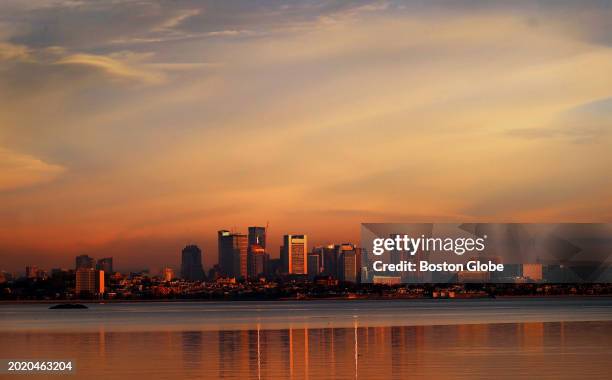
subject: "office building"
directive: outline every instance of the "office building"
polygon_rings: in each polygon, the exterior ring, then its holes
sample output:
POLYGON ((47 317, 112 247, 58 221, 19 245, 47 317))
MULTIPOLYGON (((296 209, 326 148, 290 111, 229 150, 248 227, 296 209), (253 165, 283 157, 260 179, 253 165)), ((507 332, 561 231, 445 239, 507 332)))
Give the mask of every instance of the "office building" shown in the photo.
POLYGON ((181 277, 186 280, 193 281, 200 281, 204 279, 204 273, 202 265, 202 253, 200 249, 197 245, 188 245, 182 250, 181 273, 181 277))
MULTIPOLYGON (((318 246, 313 248, 310 254, 319 256, 318 257, 318 266, 316 269, 317 276, 323 273, 324 271, 324 253, 325 247, 323 246, 318 246)), ((311 273, 313 269, 310 264, 308 266, 310 274, 311 273)))
POLYGON ((250 278, 255 278, 267 275, 268 256, 263 247, 256 245, 250 245, 248 255, 248 273, 250 278))
POLYGON ((314 252, 320 252, 322 260, 321 269, 321 273, 327 276, 330 276, 337 280, 338 254, 334 245, 327 245, 329 246, 320 247, 314 252))
POLYGON ((83 268, 88 269, 93 269, 95 268, 94 263, 94 259, 84 254, 85 255, 81 255, 77 256, 75 262, 76 262, 75 267, 76 270, 83 268))
MULTIPOLYGON (((351 252, 356 249, 354 245, 350 243, 343 243, 345 244, 322 246, 324 247, 316 247, 312 252, 321 255, 322 261, 322 267, 320 270, 321 274, 332 277, 335 279, 344 279, 344 269, 340 261, 344 252, 351 252)), ((360 262, 356 264, 360 266, 360 262)))
POLYGON ((110 275, 114 273, 113 270, 113 259, 112 257, 108 257, 106 258, 98 259, 96 267, 98 270, 102 270, 107 274, 105 275, 110 275))
POLYGON ((219 266, 220 274, 223 276, 247 278, 248 273, 247 253, 248 247, 248 240, 247 235, 242 234, 232 233, 226 230, 220 230, 218 233, 218 244, 219 266))
POLYGON ((281 251, 284 268, 284 273, 291 274, 308 274, 307 252, 307 235, 284 235, 283 244, 281 251))
POLYGON ((281 275, 283 270, 283 266, 281 258, 273 259, 268 256, 268 263, 266 271, 268 276, 272 276, 272 277, 281 275))
POLYGON ((340 246, 338 261, 338 279, 347 282, 359 283, 361 272, 360 266, 361 260, 361 250, 351 244, 344 244, 340 246))
POLYGON ((105 282, 104 279, 104 271, 91 268, 79 268, 76 272, 76 292, 77 296, 81 296, 100 295, 104 293, 105 282))
POLYGON ((320 272, 321 266, 321 257, 322 256, 317 253, 313 252, 314 253, 309 253, 307 256, 307 264, 309 277, 312 278, 321 274, 321 270, 320 272))
POLYGON ((251 246, 256 245, 262 247, 265 251, 266 247, 266 227, 261 227, 253 226, 248 228, 248 245, 251 246))
POLYGON ((252 227, 248 227, 248 245, 247 268, 249 277, 253 278, 267 275, 267 269, 269 256, 266 251, 266 228, 264 227, 250 226, 252 227))
POLYGON ((227 276, 233 269, 233 242, 231 237, 232 233, 227 230, 219 230, 218 233, 218 258, 219 274, 222 276, 227 276))

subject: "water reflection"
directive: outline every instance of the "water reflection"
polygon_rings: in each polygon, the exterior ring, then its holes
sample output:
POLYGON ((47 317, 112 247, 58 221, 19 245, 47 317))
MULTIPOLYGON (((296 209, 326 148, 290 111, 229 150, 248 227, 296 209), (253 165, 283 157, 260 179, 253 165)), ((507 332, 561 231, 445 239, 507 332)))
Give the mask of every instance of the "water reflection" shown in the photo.
POLYGON ((202 363, 202 358, 201 354, 203 349, 202 348, 203 335, 201 331, 189 332, 180 332, 181 338, 182 349, 181 350, 183 367, 187 369, 197 369, 201 367, 202 363))
POLYGON ((364 379, 375 378, 472 378, 477 375, 501 377, 578 378, 607 378, 611 370, 612 346, 612 322, 572 322, 383 327, 360 327, 356 319, 352 328, 291 328, 280 330, 263 330, 259 325, 253 330, 222 331, 144 332, 133 333, 100 331, 93 333, 3 333, 0 357, 31 358, 72 358, 77 361, 78 377, 111 379, 131 376, 153 378, 243 378, 256 379, 279 378, 295 379, 322 378, 364 379))

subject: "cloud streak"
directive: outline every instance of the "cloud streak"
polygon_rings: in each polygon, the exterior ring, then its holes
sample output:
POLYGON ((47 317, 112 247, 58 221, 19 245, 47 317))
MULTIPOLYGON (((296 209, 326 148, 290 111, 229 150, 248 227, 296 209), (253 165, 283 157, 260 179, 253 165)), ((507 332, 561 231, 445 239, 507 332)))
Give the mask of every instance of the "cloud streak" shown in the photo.
POLYGON ((108 56, 89 54, 77 53, 62 58, 54 63, 58 65, 68 65, 83 66, 98 69, 114 77, 133 80, 148 84, 157 84, 163 82, 164 78, 163 74, 146 68, 139 64, 140 58, 129 53, 124 59, 115 58, 112 56, 108 56))
POLYGON ((9 61, 13 60, 20 61, 31 61, 30 50, 25 46, 21 45, 17 45, 5 42, 0 42, 0 61, 9 61))
MULTIPOLYGON (((612 165, 609 103, 600 100, 612 98, 612 54, 609 48, 605 16, 610 11, 588 2, 576 16, 575 6, 549 2, 538 7, 530 4, 453 2, 442 8, 420 3, 338 2, 226 2, 216 5, 188 2, 153 2, 144 7, 132 2, 63 8, 50 7, 2 12, 2 21, 26 20, 3 42, 0 93, 8 106, 0 110, 0 144, 11 149, 11 162, 20 162, 18 152, 28 152, 26 161, 34 162, 27 181, 16 176, 28 165, 13 163, 11 190, 1 193, 0 252, 27 251, 31 235, 48 244, 48 253, 67 259, 79 246, 98 251, 110 246, 121 262, 134 258, 134 244, 121 243, 163 235, 167 242, 189 239, 204 246, 206 264, 214 263, 215 229, 271 222, 273 247, 285 232, 309 232, 314 243, 357 239, 359 223, 365 218, 450 218, 466 220, 574 221, 601 220, 612 216, 611 184, 605 175, 612 165)), ((161 249, 155 253, 174 261, 178 255, 161 249)))
POLYGON ((45 162, 38 158, 26 154, 14 152, 6 149, 0 148, 0 192, 5 191, 11 191, 23 189, 53 181, 66 171, 65 167, 45 162))

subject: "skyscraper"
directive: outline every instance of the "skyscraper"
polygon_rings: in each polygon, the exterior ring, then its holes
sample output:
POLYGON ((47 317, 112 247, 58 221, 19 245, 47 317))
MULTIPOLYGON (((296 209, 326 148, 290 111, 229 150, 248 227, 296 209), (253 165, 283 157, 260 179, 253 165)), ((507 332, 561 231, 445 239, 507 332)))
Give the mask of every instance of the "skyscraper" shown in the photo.
POLYGON ((284 267, 283 269, 285 273, 292 274, 308 274, 307 252, 307 235, 284 235, 283 242, 283 246, 281 250, 282 259, 284 267))
POLYGON ((253 226, 248 228, 248 242, 249 246, 256 245, 261 246, 264 250, 266 247, 266 227, 261 227, 253 226))
MULTIPOLYGON (((321 246, 313 248, 312 253, 319 255, 320 273, 337 279, 341 279, 343 270, 342 265, 339 261, 344 251, 353 251, 356 247, 350 243, 343 243, 345 244, 321 246)), ((309 273, 310 271, 310 264, 309 266, 309 273)))
POLYGON ((269 256, 266 251, 266 228, 263 227, 252 226, 248 228, 247 268, 249 277, 253 278, 264 275, 267 275, 268 260, 269 256))
POLYGON ((200 281, 204 279, 204 272, 202 266, 202 259, 201 255, 202 253, 200 249, 197 245, 187 245, 182 251, 181 274, 182 278, 187 280, 194 281, 200 281))
POLYGON ((247 271, 247 258, 248 242, 247 235, 242 234, 232 233, 226 230, 220 230, 218 233, 218 243, 219 267, 221 275, 233 277, 241 277, 246 278, 248 274, 247 271))
POLYGON ((221 275, 226 276, 232 271, 233 267, 233 244, 231 236, 231 232, 226 230, 218 230, 218 261, 219 271, 221 275))
POLYGON ((113 269, 113 259, 112 257, 108 257, 106 258, 98 259, 96 267, 98 270, 102 270, 108 275, 114 274, 113 269))
POLYGON ((361 268, 361 249, 356 247, 351 244, 344 244, 340 246, 340 254, 338 260, 338 278, 343 281, 356 283, 360 282, 361 268))
POLYGON ((94 259, 90 257, 87 255, 83 254, 76 257, 75 263, 75 269, 86 268, 94 269, 94 259))
POLYGON ((309 253, 307 256, 307 264, 309 277, 313 278, 318 275, 320 274, 321 262, 321 256, 317 253, 309 253))
POLYGON ((327 245, 329 246, 320 247, 312 252, 320 253, 322 260, 322 271, 321 269, 322 274, 336 278, 337 278, 337 269, 338 253, 335 245, 327 245))
POLYGON ((340 262, 341 264, 340 268, 339 279, 343 281, 356 283, 357 275, 357 261, 356 254, 354 250, 350 251, 345 251, 340 258, 340 262))
MULTIPOLYGON (((318 275, 322 274, 323 268, 323 262, 324 264, 323 257, 324 247, 322 246, 315 246, 317 247, 313 247, 309 255, 314 255, 318 256, 317 260, 317 266, 315 271, 317 276, 318 275)), ((311 266, 310 261, 309 261, 308 266, 309 270, 309 274, 313 274, 313 267, 311 266)), ((308 258, 310 259, 308 260, 315 260, 313 259, 308 258)))
POLYGON ((268 256, 263 247, 256 245, 250 245, 248 255, 248 273, 250 278, 255 278, 259 276, 266 275, 266 271, 268 264, 268 256))

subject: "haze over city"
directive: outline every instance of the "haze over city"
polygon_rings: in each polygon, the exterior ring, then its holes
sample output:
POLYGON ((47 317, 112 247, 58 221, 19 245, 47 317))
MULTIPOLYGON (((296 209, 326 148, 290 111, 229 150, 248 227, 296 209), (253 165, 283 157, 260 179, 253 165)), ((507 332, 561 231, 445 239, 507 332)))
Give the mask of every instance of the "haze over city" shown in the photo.
POLYGON ((607 2, 492 2, 474 7, 471 1, 424 3, 382 2, 276 2, 122 1, 104 2, 7 0, 0 3, 0 223, 0 269, 23 270, 24 264, 71 267, 77 254, 114 258, 118 268, 153 268, 178 264, 181 250, 187 243, 201 246, 206 268, 217 262, 217 231, 223 228, 245 233, 248 226, 269 224, 269 254, 276 258, 283 234, 308 234, 310 246, 351 241, 358 244, 360 222, 514 221, 519 222, 612 222, 612 138, 612 9, 607 2))

